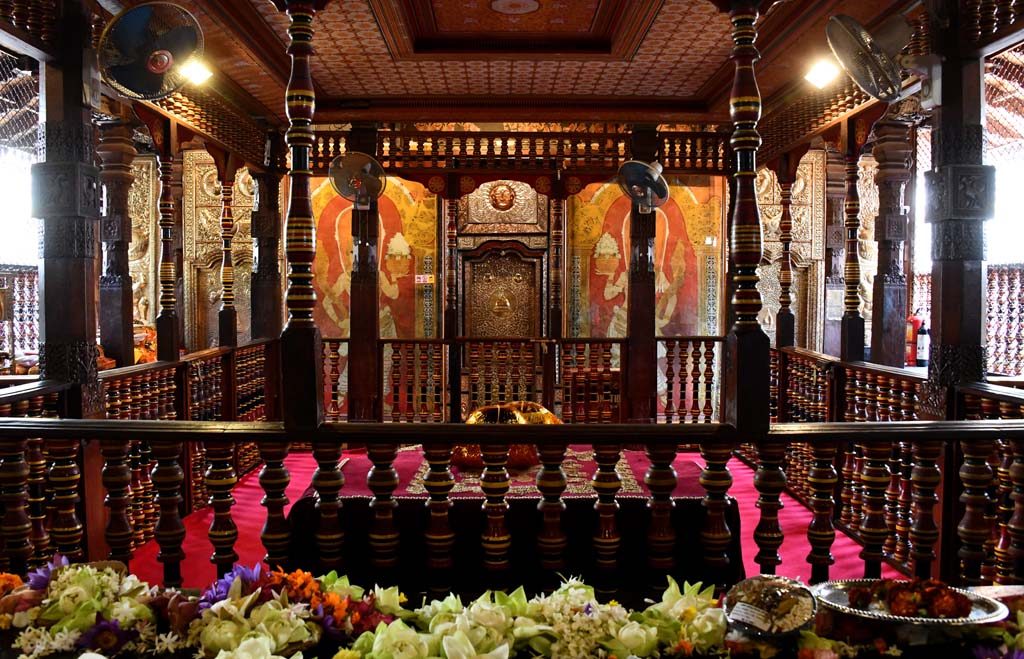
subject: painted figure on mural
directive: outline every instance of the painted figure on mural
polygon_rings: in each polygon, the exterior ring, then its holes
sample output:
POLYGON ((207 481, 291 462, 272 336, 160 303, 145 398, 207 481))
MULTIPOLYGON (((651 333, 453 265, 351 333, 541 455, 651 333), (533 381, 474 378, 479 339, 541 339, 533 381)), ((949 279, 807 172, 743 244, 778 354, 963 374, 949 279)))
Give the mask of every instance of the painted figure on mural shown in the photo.
POLYGON ((416 260, 406 235, 406 221, 395 202, 389 197, 382 197, 379 201, 379 243, 381 250, 379 273, 379 329, 381 338, 416 338, 416 309, 415 286, 416 260))
POLYGON ((595 337, 625 337, 627 332, 627 297, 628 275, 627 259, 629 246, 628 228, 629 200, 624 196, 611 204, 603 219, 600 236, 597 240, 591 255, 589 280, 590 288, 590 316, 591 335, 595 337))
POLYGON ((317 218, 317 250, 314 262, 314 286, 317 297, 317 304, 314 310, 314 318, 324 337, 329 338, 348 338, 350 330, 350 308, 351 276, 353 252, 352 245, 352 203, 337 195, 326 180, 313 194, 314 214, 317 218))

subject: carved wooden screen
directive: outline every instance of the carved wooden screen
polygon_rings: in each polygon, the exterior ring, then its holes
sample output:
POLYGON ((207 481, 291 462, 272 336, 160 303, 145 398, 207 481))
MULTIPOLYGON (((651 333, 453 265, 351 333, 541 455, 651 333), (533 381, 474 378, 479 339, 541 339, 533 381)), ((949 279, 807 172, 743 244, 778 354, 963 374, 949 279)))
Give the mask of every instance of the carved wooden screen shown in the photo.
POLYGON ((542 335, 542 319, 540 303, 542 296, 542 273, 543 261, 541 255, 527 255, 507 247, 495 246, 482 252, 478 251, 464 256, 464 267, 465 335, 474 338, 522 337, 538 338, 542 335))
MULTIPOLYGON (((204 151, 192 150, 185 152, 183 175, 183 221, 185 312, 185 343, 191 352, 217 345, 217 314, 221 306, 220 270, 222 255, 220 219, 222 207, 220 186, 212 157, 204 151)), ((250 341, 250 285, 252 266, 251 212, 253 201, 254 184, 247 170, 239 170, 236 175, 233 202, 235 232, 232 242, 235 283, 235 302, 238 314, 238 340, 241 345, 250 341)))
POLYGON ((129 215, 131 219, 131 242, 129 246, 129 269, 132 279, 133 301, 133 321, 154 327, 158 308, 159 282, 159 253, 160 245, 158 219, 159 182, 155 155, 141 155, 136 157, 132 165, 133 182, 129 194, 129 215))

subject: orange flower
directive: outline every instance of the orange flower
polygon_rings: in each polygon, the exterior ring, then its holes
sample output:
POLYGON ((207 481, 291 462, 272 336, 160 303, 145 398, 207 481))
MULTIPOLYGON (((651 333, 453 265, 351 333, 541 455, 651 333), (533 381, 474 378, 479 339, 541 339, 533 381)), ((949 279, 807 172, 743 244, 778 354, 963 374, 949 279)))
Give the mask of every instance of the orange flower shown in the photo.
POLYGON ((342 597, 336 593, 326 593, 313 596, 310 601, 311 608, 315 609, 319 606, 322 606, 325 614, 332 615, 336 620, 340 620, 346 617, 347 611, 350 601, 348 597, 342 597))
POLYGON ((685 639, 681 639, 674 649, 676 652, 685 656, 690 656, 693 652, 693 646, 690 642, 685 639))
POLYGON ((301 569, 287 574, 279 568, 271 573, 270 583, 273 588, 283 587, 290 601, 297 602, 309 602, 320 593, 320 585, 312 574, 301 569))
POLYGON ((0 597, 8 594, 23 584, 22 580, 19 575, 8 573, 0 573, 0 597))

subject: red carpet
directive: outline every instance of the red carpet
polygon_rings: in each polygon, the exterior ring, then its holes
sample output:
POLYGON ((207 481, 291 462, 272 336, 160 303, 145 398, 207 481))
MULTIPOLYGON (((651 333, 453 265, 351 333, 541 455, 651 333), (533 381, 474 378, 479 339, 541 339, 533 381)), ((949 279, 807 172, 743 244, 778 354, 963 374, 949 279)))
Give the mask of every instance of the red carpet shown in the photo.
MULTIPOLYGON (((258 481, 258 470, 242 478, 234 492, 236 503, 232 510, 240 535, 235 548, 242 564, 251 565, 262 560, 264 553, 259 537, 265 518, 265 509, 259 504, 263 494, 258 481)), ((810 567, 806 560, 809 548, 805 532, 812 514, 789 496, 784 495, 784 508, 780 513, 780 522, 786 539, 780 551, 782 558, 779 574, 806 580, 810 575, 810 567)), ((215 570, 209 559, 212 549, 206 536, 213 512, 207 508, 186 517, 185 560, 182 567, 185 587, 205 587, 215 578, 215 570)), ((756 507, 757 493, 753 485, 753 470, 735 458, 729 464, 735 481, 729 493, 738 500, 743 521, 743 557, 747 575, 757 574, 759 570, 753 559, 757 550, 752 535, 759 513, 756 507)), ((832 578, 851 578, 863 576, 863 563, 858 557, 861 546, 839 533, 832 550, 837 560, 831 571, 832 578)), ((296 501, 308 487, 316 466, 310 453, 292 454, 285 463, 292 477, 287 493, 290 502, 296 501)), ((150 583, 162 583, 162 565, 156 561, 157 545, 152 541, 137 551, 130 565, 133 572, 150 583)), ((343 493, 350 496, 369 495, 364 481, 368 461, 363 453, 353 453, 344 468, 346 483, 343 493)), ((403 451, 395 464, 400 474, 399 494, 421 496, 416 485, 410 486, 410 481, 420 462, 418 452, 403 451)), ((641 478, 647 465, 639 452, 628 452, 620 466, 625 483, 634 475, 636 486, 646 494, 641 478)), ((694 462, 700 464, 699 455, 684 452, 677 459, 676 470, 689 481, 696 472, 694 462)), ((594 466, 587 455, 578 455, 578 468, 581 477, 588 478, 594 466)), ((676 495, 692 494, 698 487, 696 483, 680 482, 676 495)), ((898 576, 895 570, 883 564, 883 576, 898 576)))

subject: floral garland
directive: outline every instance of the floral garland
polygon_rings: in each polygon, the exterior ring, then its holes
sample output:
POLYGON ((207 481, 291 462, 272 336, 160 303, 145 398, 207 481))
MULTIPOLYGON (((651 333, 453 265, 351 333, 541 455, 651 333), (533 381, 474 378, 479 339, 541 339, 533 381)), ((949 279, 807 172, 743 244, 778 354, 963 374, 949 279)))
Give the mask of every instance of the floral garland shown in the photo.
MULTIPOLYGON (((148 586, 116 563, 72 564, 58 559, 31 574, 25 583, 16 575, 0 574, 0 645, 15 648, 23 659, 68 655, 94 659, 122 657, 197 657, 201 659, 277 659, 311 657, 342 659, 507 659, 511 657, 602 658, 769 656, 780 651, 769 642, 754 642, 732 631, 712 587, 677 583, 670 578, 660 601, 633 612, 613 601, 601 604, 591 587, 576 579, 568 579, 554 592, 529 599, 521 587, 510 593, 487 592, 467 605, 455 594, 411 608, 397 588, 362 589, 333 572, 317 577, 300 569, 290 573, 238 566, 198 595, 148 586)), ((898 649, 881 645, 853 646, 805 632, 792 641, 801 659, 821 659, 899 654, 898 649)), ((1009 624, 988 631, 989 643, 975 652, 980 657, 1021 659, 1024 646, 1024 607, 1009 624)))

